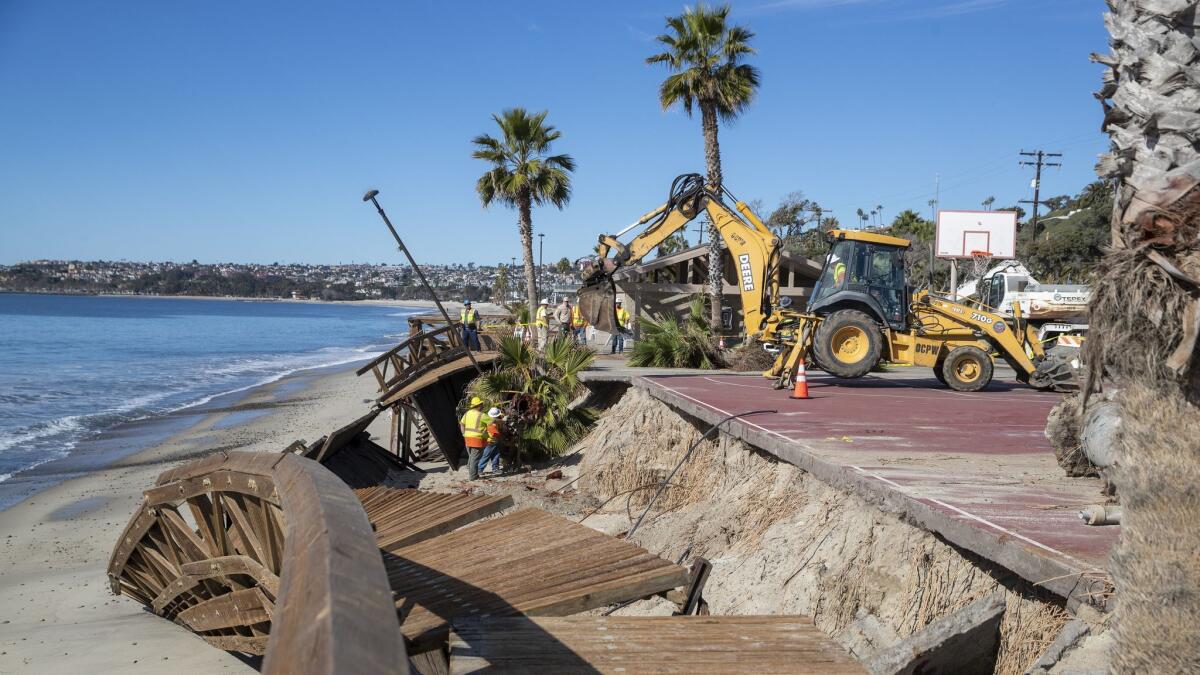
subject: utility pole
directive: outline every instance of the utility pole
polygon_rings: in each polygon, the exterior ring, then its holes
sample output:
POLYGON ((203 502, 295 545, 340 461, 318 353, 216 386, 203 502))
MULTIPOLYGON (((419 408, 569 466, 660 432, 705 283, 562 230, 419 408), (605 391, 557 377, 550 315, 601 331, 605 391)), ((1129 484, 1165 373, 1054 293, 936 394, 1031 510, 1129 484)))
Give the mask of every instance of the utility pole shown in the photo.
POLYGON ((1033 182, 1034 196, 1033 200, 1020 200, 1020 203, 1032 203, 1031 236, 1031 241, 1036 239, 1038 220, 1038 209, 1042 202, 1039 201, 1040 181, 1042 167, 1061 167, 1061 162, 1046 162, 1045 158, 1061 158, 1063 153, 1048 153, 1041 150, 1027 152, 1022 150, 1018 153, 1022 156, 1033 157, 1035 161, 1022 160, 1018 163, 1022 166, 1035 166, 1035 178, 1033 182))

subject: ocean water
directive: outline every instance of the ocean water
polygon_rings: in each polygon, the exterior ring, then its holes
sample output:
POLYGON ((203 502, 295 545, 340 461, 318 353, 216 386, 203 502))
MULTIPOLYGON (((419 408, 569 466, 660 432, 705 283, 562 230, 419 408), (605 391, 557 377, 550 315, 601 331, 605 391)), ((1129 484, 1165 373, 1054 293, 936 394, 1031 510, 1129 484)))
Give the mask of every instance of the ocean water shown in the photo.
POLYGON ((84 441, 122 423, 152 417, 209 401, 219 395, 255 387, 301 370, 366 360, 394 345, 407 334, 406 316, 422 310, 375 306, 156 298, 0 294, 0 485, 17 473, 69 455, 84 441))

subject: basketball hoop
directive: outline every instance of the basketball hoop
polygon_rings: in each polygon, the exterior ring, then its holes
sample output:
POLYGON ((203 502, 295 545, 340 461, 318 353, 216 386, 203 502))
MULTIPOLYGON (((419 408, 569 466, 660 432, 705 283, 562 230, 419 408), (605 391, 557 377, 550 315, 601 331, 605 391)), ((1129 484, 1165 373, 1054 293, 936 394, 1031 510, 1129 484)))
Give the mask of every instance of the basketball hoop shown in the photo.
POLYGON ((993 257, 990 251, 973 250, 970 254, 973 266, 973 274, 974 278, 981 278, 989 267, 993 257))

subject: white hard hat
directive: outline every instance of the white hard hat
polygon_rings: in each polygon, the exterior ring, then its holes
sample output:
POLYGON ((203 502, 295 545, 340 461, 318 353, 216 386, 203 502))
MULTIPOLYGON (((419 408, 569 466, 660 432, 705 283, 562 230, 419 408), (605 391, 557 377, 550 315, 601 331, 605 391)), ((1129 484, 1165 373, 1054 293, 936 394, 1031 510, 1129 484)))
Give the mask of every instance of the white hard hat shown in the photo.
POLYGON ((542 300, 541 298, 540 304, 548 304, 548 299, 544 298, 542 300))
POLYGON ((489 417, 496 418, 502 414, 500 409, 496 407, 492 407, 494 408, 489 409, 487 413, 489 417))

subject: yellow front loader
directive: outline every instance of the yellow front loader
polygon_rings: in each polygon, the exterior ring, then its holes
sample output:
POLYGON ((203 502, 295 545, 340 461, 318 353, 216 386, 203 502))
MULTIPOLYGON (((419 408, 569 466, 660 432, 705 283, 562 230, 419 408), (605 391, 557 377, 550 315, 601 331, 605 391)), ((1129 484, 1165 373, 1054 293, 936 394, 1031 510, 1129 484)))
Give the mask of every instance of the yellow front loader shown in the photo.
POLYGON ((778 273, 781 242, 743 202, 735 200, 731 209, 721 197, 706 187, 702 176, 687 173, 674 181, 667 203, 649 212, 624 231, 645 227, 628 245, 620 244, 620 234, 600 236, 597 259, 584 266, 579 305, 594 325, 611 333, 616 324, 614 302, 616 290, 613 275, 622 268, 639 262, 662 242, 704 211, 709 215, 734 259, 747 336, 756 338, 778 357, 766 373, 780 389, 791 385, 801 359, 841 378, 856 378, 865 375, 880 362, 931 367, 938 380, 959 392, 983 389, 993 378, 993 353, 1013 367, 1019 379, 1038 389, 1073 389, 1079 359, 1071 354, 1047 357, 1032 328, 1018 316, 1010 322, 979 305, 962 303, 921 291, 913 293, 904 275, 904 256, 910 244, 907 240, 869 232, 837 230, 829 232, 831 249, 803 313, 789 306, 787 298, 780 299, 778 273))

